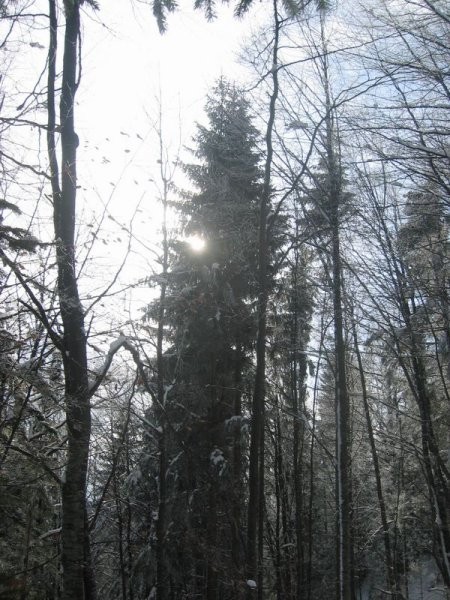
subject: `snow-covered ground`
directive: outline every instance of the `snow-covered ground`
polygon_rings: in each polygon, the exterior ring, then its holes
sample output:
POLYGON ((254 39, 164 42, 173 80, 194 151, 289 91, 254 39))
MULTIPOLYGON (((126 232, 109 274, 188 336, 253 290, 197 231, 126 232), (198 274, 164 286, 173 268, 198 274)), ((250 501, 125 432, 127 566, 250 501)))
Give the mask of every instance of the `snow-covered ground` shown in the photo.
MULTIPOLYGON (((408 576, 408 585, 403 588, 405 596, 408 600, 450 600, 450 590, 446 589, 442 582, 435 564, 432 558, 427 557, 411 564, 408 576)), ((380 600, 390 597, 385 593, 383 593, 382 587, 369 576, 364 582, 357 596, 358 600, 380 600)))

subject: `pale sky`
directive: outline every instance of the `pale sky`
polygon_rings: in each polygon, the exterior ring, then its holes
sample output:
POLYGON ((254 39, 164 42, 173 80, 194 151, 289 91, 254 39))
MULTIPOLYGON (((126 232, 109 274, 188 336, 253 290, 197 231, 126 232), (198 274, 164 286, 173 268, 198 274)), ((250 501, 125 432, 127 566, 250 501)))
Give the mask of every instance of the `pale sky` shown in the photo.
POLYGON ((116 134, 145 137, 151 127, 151 119, 157 120, 157 99, 161 90, 165 127, 168 138, 176 144, 179 137, 179 116, 183 122, 181 136, 184 141, 192 135, 194 121, 200 118, 206 95, 218 77, 222 74, 231 79, 243 79, 246 71, 235 60, 246 35, 255 21, 256 14, 263 12, 260 4, 243 20, 234 19, 231 7, 220 7, 218 18, 213 22, 208 22, 200 12, 193 12, 190 3, 183 2, 182 7, 168 17, 168 31, 163 35, 159 34, 150 6, 127 2, 115 2, 112 8, 107 2, 99 12, 85 11, 83 41, 83 79, 78 95, 78 129, 80 140, 94 143, 116 134))
MULTIPOLYGON (((106 286, 126 252, 128 237, 121 224, 127 225, 139 204, 140 212, 135 215, 133 251, 119 282, 125 284, 151 273, 153 259, 150 248, 156 248, 161 221, 161 210, 158 201, 158 147, 155 127, 158 117, 158 96, 162 95, 164 136, 170 160, 174 160, 179 150, 191 145, 196 121, 202 121, 206 95, 220 76, 239 81, 245 80, 245 68, 238 63, 237 57, 246 38, 264 19, 269 10, 268 4, 257 3, 242 20, 233 17, 233 6, 218 6, 217 20, 209 23, 201 12, 192 10, 193 1, 182 0, 176 12, 168 16, 167 33, 160 35, 150 6, 139 1, 100 1, 100 10, 95 12, 85 4, 82 10, 82 76, 76 104, 75 125, 80 141, 78 156, 78 249, 79 265, 89 255, 84 268, 83 289, 95 291, 106 286)), ((44 73, 40 87, 45 88, 45 65, 48 43, 47 21, 43 18, 30 30, 25 23, 18 23, 4 53, 3 66, 11 59, 4 84, 7 96, 3 111, 13 116, 24 97, 34 86, 40 73, 44 73)), ((46 159, 45 138, 32 128, 13 128, 15 149, 22 149, 25 163, 31 151, 45 169, 46 159)), ((51 237, 51 206, 43 195, 38 220, 33 219, 36 235, 51 237)), ((31 189, 25 196, 19 188, 15 193, 25 215, 31 219, 36 205, 36 193, 31 189)), ((64 18, 59 11, 59 60, 61 64, 63 46, 64 18)), ((29 2, 29 10, 47 12, 47 3, 43 0, 29 2)), ((142 298, 127 296, 135 305, 142 304, 142 298)), ((45 123, 46 115, 42 111, 35 119, 45 123)), ((190 155, 184 150, 185 160, 190 155)))
MULTIPOLYGON (((164 136, 171 160, 175 159, 180 147, 185 159, 189 156, 183 147, 190 146, 196 120, 203 120, 203 109, 207 94, 221 75, 234 80, 245 80, 245 68, 239 64, 237 59, 243 43, 257 23, 263 20, 268 5, 257 4, 243 20, 234 18, 232 7, 219 7, 217 20, 209 23, 201 12, 192 11, 192 3, 184 1, 176 12, 168 16, 168 30, 163 36, 159 33, 150 5, 126 2, 102 3, 100 12, 95 13, 85 8, 83 20, 83 76, 77 98, 76 127, 80 140, 78 167, 80 185, 79 206, 88 221, 90 213, 101 214, 103 204, 109 203, 103 233, 99 238, 94 253, 97 261, 92 261, 93 273, 105 281, 126 252, 127 236, 110 217, 127 224, 139 201, 141 209, 134 221, 133 230, 139 241, 133 242, 134 252, 122 277, 122 282, 150 274, 152 256, 144 246, 155 246, 161 224, 161 210, 158 201, 158 146, 154 126, 158 118, 158 96, 162 95, 164 136)), ((126 296, 135 304, 141 303, 140 292, 126 296)))

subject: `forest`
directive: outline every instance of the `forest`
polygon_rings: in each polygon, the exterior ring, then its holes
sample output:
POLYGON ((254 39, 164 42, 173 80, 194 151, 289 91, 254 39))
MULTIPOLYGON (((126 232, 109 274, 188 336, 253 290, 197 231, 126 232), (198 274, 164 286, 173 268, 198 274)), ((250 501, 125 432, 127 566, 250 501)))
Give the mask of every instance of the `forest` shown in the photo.
MULTIPOLYGON (((446 0, 301 0, 239 0, 229 5, 236 19, 258 21, 239 54, 246 80, 218 73, 190 135, 175 152, 168 142, 164 100, 147 109, 153 128, 151 201, 138 206, 152 225, 147 231, 125 220, 86 181, 88 151, 77 120, 90 93, 83 68, 88 19, 107 22, 107 7, 95 0, 0 0, 0 458, 0 600, 442 600, 450 598, 450 11, 446 0), (119 231, 126 253, 114 252, 112 239, 119 231), (143 261, 145 274, 136 274, 132 261, 143 261)), ((206 26, 221 15, 213 0, 195 0, 195 6, 179 7, 174 0, 143 2, 156 27, 148 35, 164 35, 178 11, 196 9, 206 26)), ((125 206, 143 193, 137 185, 119 200, 125 206)), ((102 160, 118 171, 113 155, 102 160)))

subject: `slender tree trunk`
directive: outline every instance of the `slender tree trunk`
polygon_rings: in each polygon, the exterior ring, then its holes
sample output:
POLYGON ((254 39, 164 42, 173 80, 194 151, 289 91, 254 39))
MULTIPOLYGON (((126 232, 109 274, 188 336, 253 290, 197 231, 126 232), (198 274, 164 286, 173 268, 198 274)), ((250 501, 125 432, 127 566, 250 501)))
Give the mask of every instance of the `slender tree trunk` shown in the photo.
POLYGON ((62 534, 63 600, 93 600, 96 595, 95 584, 90 563, 89 539, 87 529, 87 513, 85 492, 91 424, 84 316, 79 296, 76 274, 74 241, 75 231, 77 177, 76 172, 76 158, 78 139, 74 129, 74 109, 77 86, 78 49, 80 29, 79 0, 66 0, 65 5, 65 31, 60 116, 62 162, 60 186, 55 141, 56 118, 55 101, 55 74, 57 34, 56 10, 54 0, 50 0, 50 37, 48 91, 48 147, 53 198, 54 224, 58 277, 58 291, 63 332, 62 355, 65 379, 65 391, 67 434, 67 462, 62 488, 62 534))
POLYGON ((354 346, 358 364, 358 368, 360 376, 363 402, 369 440, 376 484, 377 494, 383 532, 383 538, 385 553, 385 561, 388 587, 393 600, 402 600, 402 596, 399 582, 393 559, 387 514, 382 487, 381 478, 381 474, 370 412, 364 369, 359 349, 356 325, 353 319, 352 327, 354 346))
MULTIPOLYGON (((265 418, 263 418, 261 439, 260 440, 259 469, 258 512, 257 562, 257 596, 258 600, 263 600, 264 594, 264 590, 263 586, 264 580, 264 535, 265 511, 265 494, 264 496, 265 485, 265 418)), ((265 406, 264 411, 263 417, 265 416, 265 406)))
POLYGON ((274 541, 275 551, 274 562, 275 570, 276 592, 277 600, 283 600, 284 594, 283 592, 284 586, 282 575, 283 563, 282 559, 281 546, 282 531, 281 526, 282 519, 281 514, 282 510, 281 471, 282 467, 281 448, 281 439, 280 424, 278 400, 276 400, 277 404, 276 409, 276 417, 274 435, 274 451, 275 455, 274 464, 275 503, 275 530, 274 541))
MULTIPOLYGON (((239 584, 242 577, 242 559, 241 526, 242 479, 242 460, 241 423, 240 420, 235 428, 233 436, 233 496, 232 519, 232 545, 231 552, 235 575, 233 588, 236 600, 241 596, 242 586, 239 584)), ((234 373, 234 415, 240 419, 242 416, 242 400, 241 396, 242 374, 242 365, 243 365, 241 344, 237 340, 236 347, 237 358, 234 373)))
POLYGON ((206 600, 217 600, 217 594, 218 580, 217 571, 220 565, 217 562, 217 524, 218 517, 217 504, 217 494, 215 486, 215 481, 211 480, 208 495, 207 533, 207 548, 209 551, 206 556, 207 571, 206 574, 206 600))
POLYGON ((351 468, 349 418, 350 420, 349 400, 346 382, 345 349, 345 344, 343 332, 343 322, 341 288, 341 269, 338 226, 333 227, 333 299, 336 366, 335 377, 336 430, 337 476, 338 538, 338 566, 339 600, 351 600, 351 591, 352 587, 351 578, 352 569, 351 564, 351 485, 350 476, 351 468))
POLYGON ((127 592, 128 588, 127 581, 127 573, 124 548, 124 523, 122 507, 122 500, 120 496, 119 485, 117 477, 117 473, 115 473, 113 477, 113 492, 116 509, 117 534, 119 555, 120 575, 122 596, 122 600, 127 600, 127 592))
MULTIPOLYGON (((125 499, 126 511, 126 530, 127 552, 127 570, 128 592, 129 600, 134 600, 133 585, 131 576, 133 564, 132 541, 132 509, 128 493, 125 499)), ((130 457, 129 446, 127 442, 125 451, 126 453, 126 476, 129 477, 130 473, 130 457)), ((131 396, 128 407, 128 415, 130 415, 131 396)))
POLYGON ((333 302, 335 358, 335 388, 336 434, 337 542, 338 592, 338 600, 352 600, 352 588, 351 511, 351 464, 350 441, 350 406, 347 386, 346 365, 346 350, 344 337, 342 263, 340 245, 340 230, 341 174, 334 147, 335 142, 334 135, 333 110, 329 86, 327 49, 324 32, 324 22, 322 19, 322 45, 324 50, 323 65, 323 74, 326 114, 325 118, 327 166, 328 170, 329 218, 331 237, 331 247, 333 302))
POLYGON ((156 352, 157 368, 157 391, 158 409, 161 425, 161 434, 158 441, 159 461, 159 468, 158 483, 159 487, 158 516, 156 526, 156 600, 163 600, 167 599, 168 583, 166 564, 165 542, 166 530, 167 496, 167 460, 165 410, 165 388, 163 346, 164 340, 165 305, 167 287, 168 253, 167 218, 168 187, 169 183, 167 173, 167 165, 164 159, 162 113, 162 108, 160 104, 159 121, 159 152, 160 174, 163 185, 162 197, 163 211, 162 231, 163 235, 162 278, 160 293, 158 316, 156 352))
MULTIPOLYGON (((156 525, 156 573, 157 600, 164 600, 167 596, 167 580, 165 550, 166 518, 167 506, 167 482, 166 478, 167 466, 167 455, 165 426, 161 425, 161 434, 158 441, 159 459, 159 471, 158 482, 159 486, 158 517, 156 525)), ((164 309, 166 289, 166 285, 164 282, 161 288, 157 340, 157 391, 160 416, 164 420, 164 402, 165 398, 164 385, 163 340, 164 309)), ((164 274, 167 270, 167 251, 165 242, 164 259, 164 274)))
POLYGON ((25 540, 24 549, 24 555, 22 563, 23 567, 23 586, 20 595, 20 600, 26 600, 28 596, 28 583, 30 548, 31 536, 33 521, 34 512, 36 508, 33 501, 31 501, 28 508, 27 515, 27 523, 25 540))
MULTIPOLYGON (((314 464, 314 460, 316 421, 316 412, 317 394, 319 383, 319 376, 321 355, 319 355, 316 371, 313 395, 312 417, 311 438, 309 464, 310 471, 309 486, 308 524, 308 565, 306 582, 307 586, 307 600, 311 600, 312 594, 312 574, 313 558, 314 526, 313 513, 315 494, 314 479, 315 473, 314 464)), ((323 342, 323 337, 320 344, 320 350, 322 350, 323 342)))
MULTIPOLYGON (((293 310, 293 325, 291 333, 291 346, 292 350, 291 369, 291 382, 294 419, 293 426, 293 473, 294 485, 295 519, 296 561, 295 567, 296 577, 296 593, 299 598, 303 597, 305 577, 304 542, 304 526, 303 489, 303 471, 302 467, 304 434, 304 430, 301 412, 304 402, 303 388, 306 376, 306 360, 303 341, 300 337, 299 326, 298 285, 299 255, 298 249, 296 247, 292 283, 294 297, 292 302, 293 310)), ((296 229, 296 239, 298 239, 298 223, 296 229)))
POLYGON ((432 516, 435 559, 446 586, 450 587, 450 528, 449 524, 450 502, 450 473, 441 455, 434 430, 432 413, 433 393, 428 386, 426 369, 422 350, 420 346, 420 336, 415 330, 412 319, 413 313, 410 307, 405 287, 405 275, 403 267, 398 261, 386 223, 383 218, 381 225, 384 235, 385 252, 392 265, 392 274, 397 293, 397 299, 400 312, 408 338, 407 348, 394 332, 398 361, 417 403, 420 415, 422 451, 425 474, 429 492, 430 510, 432 516), (404 354, 409 355, 409 366, 405 361, 404 354))
POLYGON ((286 474, 287 470, 283 458, 283 446, 282 423, 280 417, 280 412, 278 407, 277 414, 278 423, 277 432, 277 447, 279 467, 279 486, 281 517, 281 529, 280 542, 282 542, 280 551, 282 587, 283 597, 287 599, 293 598, 291 570, 292 568, 291 543, 293 538, 292 533, 291 518, 290 520, 289 492, 286 474))
MULTIPOLYGON (((294 445, 293 449, 294 455, 294 488, 295 510, 295 528, 296 550, 296 589, 297 597, 302 597, 304 589, 305 573, 304 548, 304 531, 303 486, 303 481, 301 447, 303 433, 303 429, 298 416, 294 420, 294 445)), ((298 415, 296 407, 294 407, 294 412, 298 415)))
POLYGON ((412 348, 411 360, 412 364, 420 416, 421 420, 422 451, 426 477, 429 489, 431 512, 433 519, 434 549, 434 555, 446 586, 450 588, 450 534, 449 525, 450 503, 449 480, 448 472, 442 460, 437 444, 432 421, 430 395, 427 388, 425 367, 417 349, 412 348))
MULTIPOLYGON (((263 513, 264 491, 264 448, 266 345, 268 290, 268 278, 269 244, 267 226, 267 220, 270 203, 270 187, 273 153, 272 138, 275 116, 275 108, 278 95, 278 53, 279 35, 281 26, 277 6, 277 0, 273 0, 273 5, 275 24, 273 48, 273 60, 272 79, 273 87, 270 99, 269 116, 265 139, 267 152, 265 164, 263 188, 261 198, 259 216, 258 279, 259 283, 258 304, 258 330, 256 346, 256 370, 252 409, 249 474, 249 494, 247 532, 247 571, 249 580, 259 582, 258 598, 261 600, 263 592, 262 587, 263 529, 264 517, 263 513)), ((249 594, 253 593, 249 587, 249 594)))

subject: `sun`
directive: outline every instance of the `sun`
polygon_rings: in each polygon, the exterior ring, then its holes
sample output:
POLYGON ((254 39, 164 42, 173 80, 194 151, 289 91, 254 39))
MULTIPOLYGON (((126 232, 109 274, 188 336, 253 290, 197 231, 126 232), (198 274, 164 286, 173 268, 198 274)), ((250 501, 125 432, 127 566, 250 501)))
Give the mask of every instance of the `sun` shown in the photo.
POLYGON ((186 238, 186 242, 190 245, 191 249, 196 252, 202 252, 204 249, 206 245, 206 241, 202 238, 201 237, 196 235, 193 235, 186 238))

